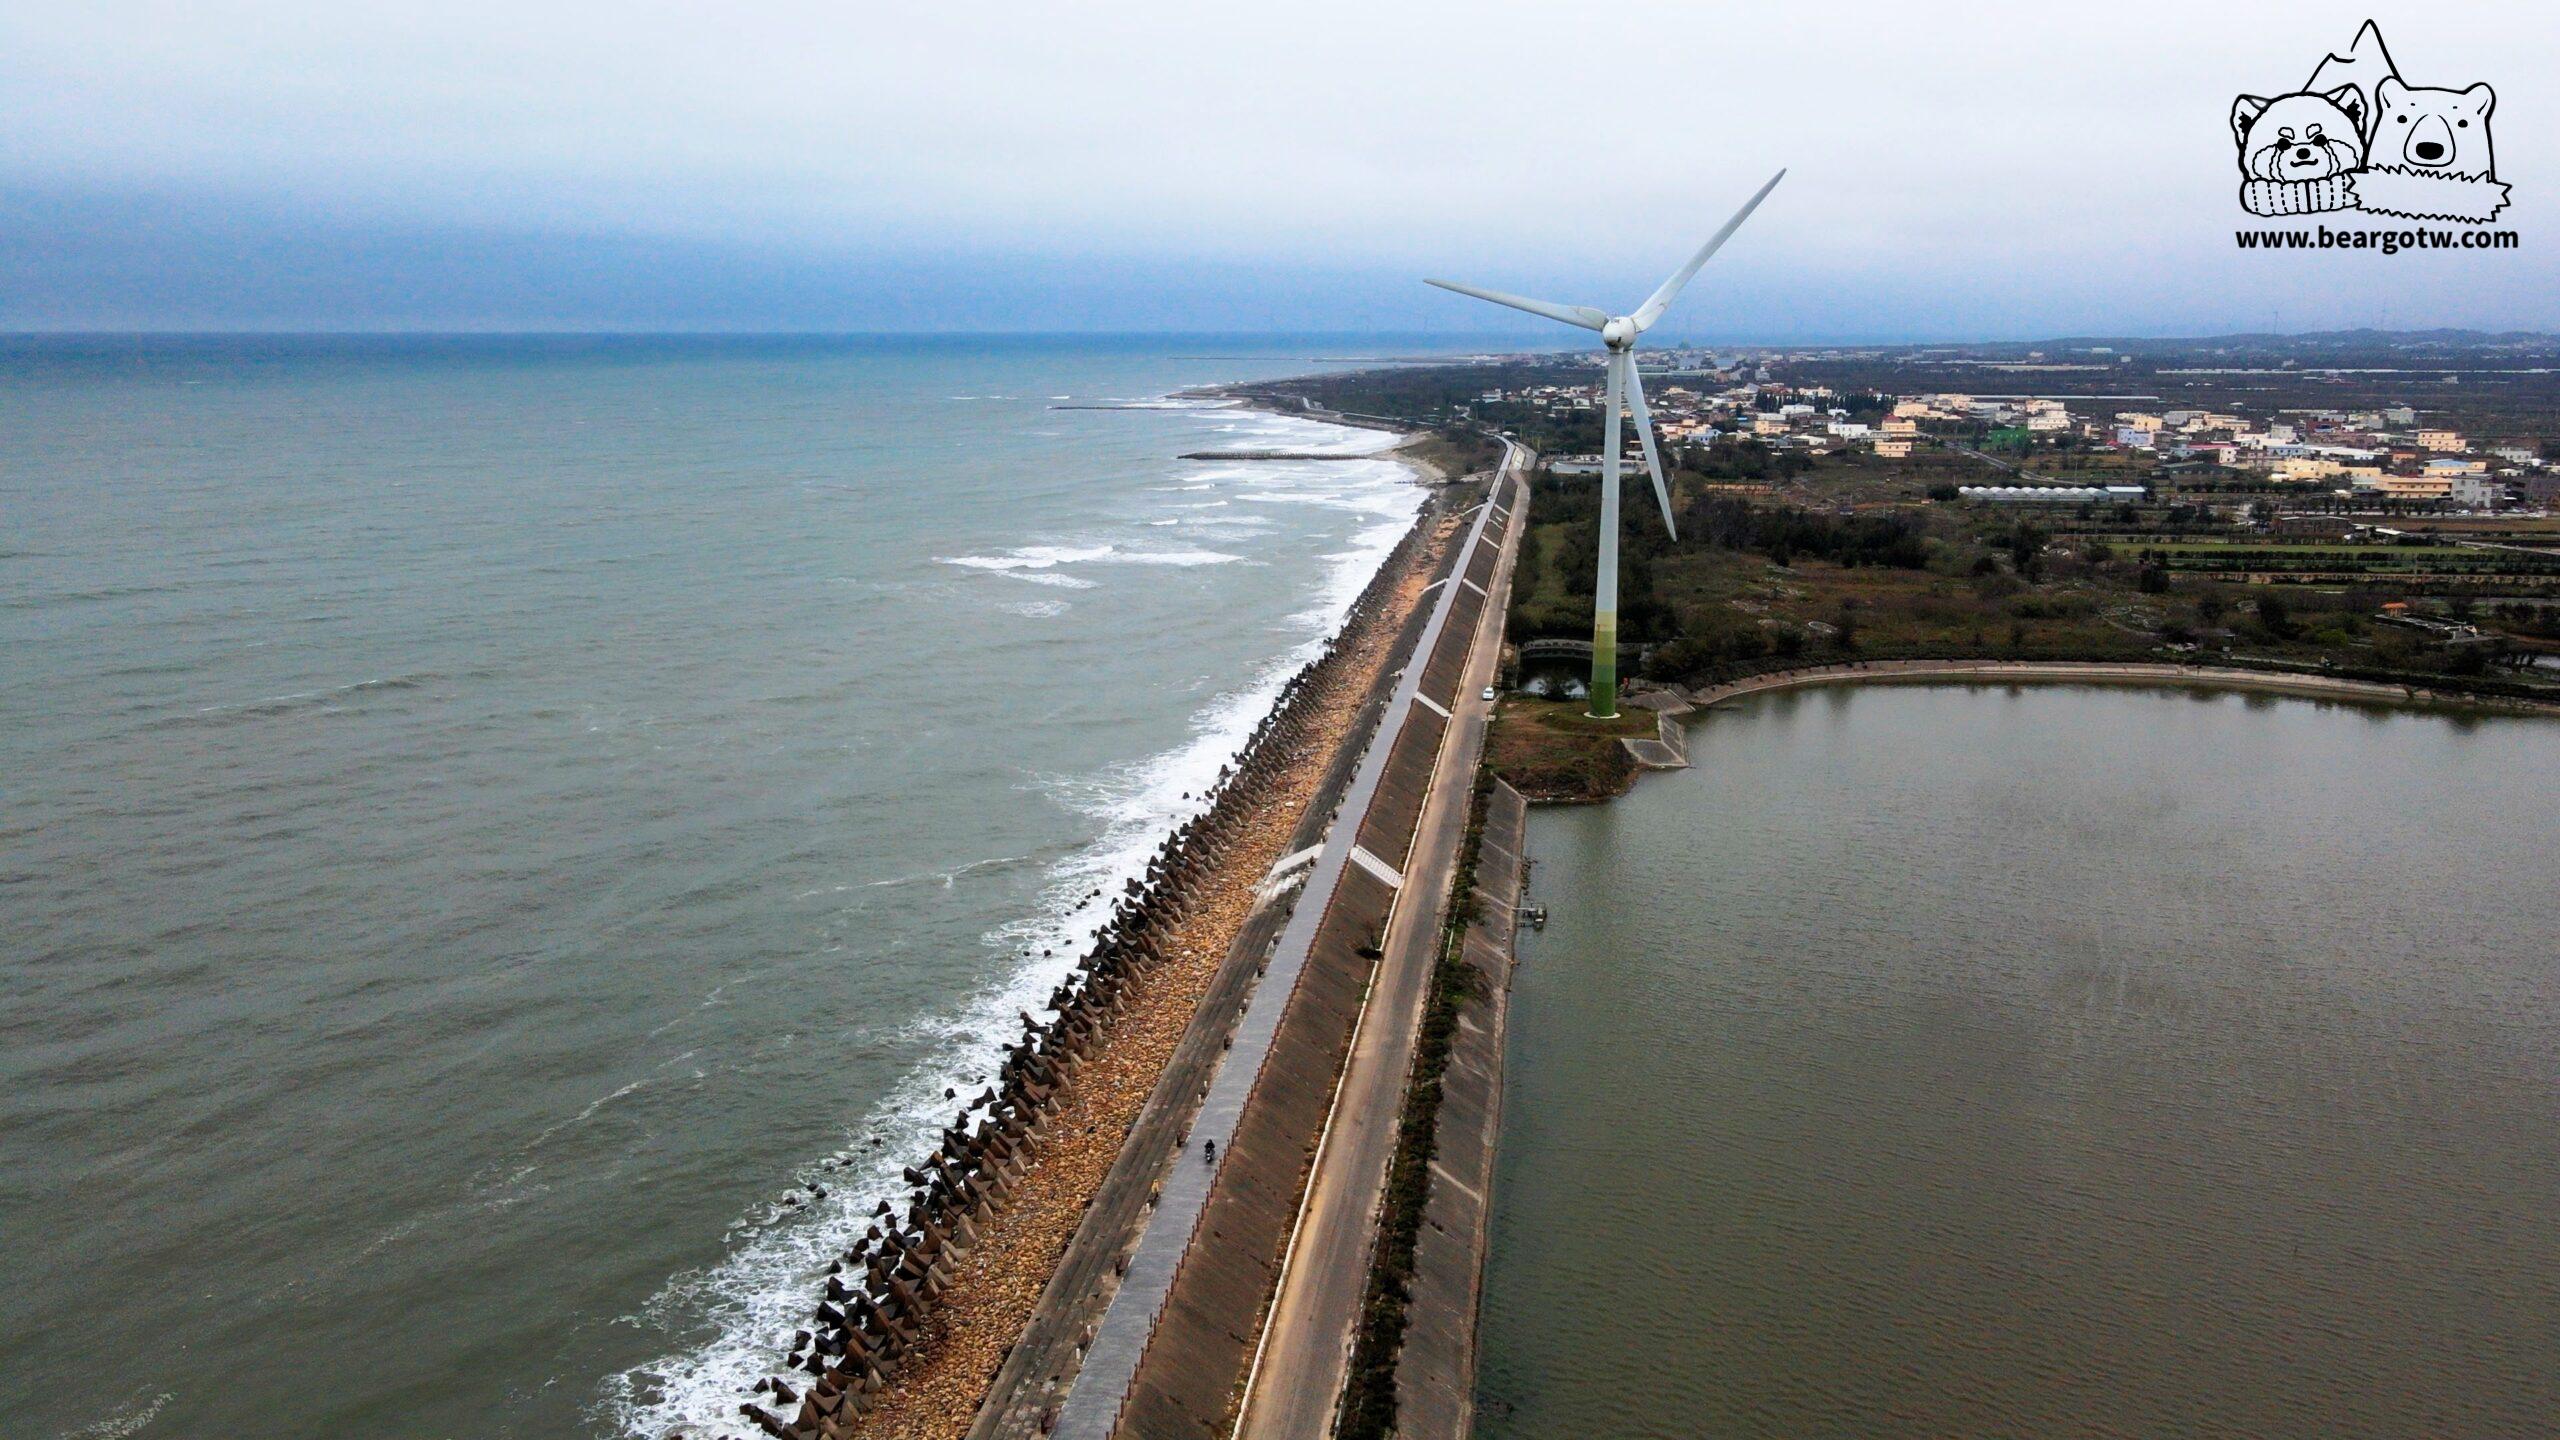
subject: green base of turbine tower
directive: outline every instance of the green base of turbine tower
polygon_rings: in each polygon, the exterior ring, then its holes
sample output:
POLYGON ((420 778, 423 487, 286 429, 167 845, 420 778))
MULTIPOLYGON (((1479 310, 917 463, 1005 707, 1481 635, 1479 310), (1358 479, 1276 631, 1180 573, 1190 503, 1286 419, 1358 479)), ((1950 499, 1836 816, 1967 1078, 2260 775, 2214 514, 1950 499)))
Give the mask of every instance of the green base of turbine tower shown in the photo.
POLYGON ((1588 694, 1589 703, 1588 718, 1607 720, 1616 718, 1615 616, 1611 615, 1602 618, 1595 626, 1591 675, 1588 694))

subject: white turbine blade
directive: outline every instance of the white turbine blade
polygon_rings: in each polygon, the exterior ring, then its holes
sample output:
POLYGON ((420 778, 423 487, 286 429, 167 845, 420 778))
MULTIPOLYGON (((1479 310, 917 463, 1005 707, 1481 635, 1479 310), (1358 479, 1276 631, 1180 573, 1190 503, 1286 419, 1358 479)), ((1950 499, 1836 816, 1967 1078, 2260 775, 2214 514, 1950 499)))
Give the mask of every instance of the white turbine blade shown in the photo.
POLYGON ((1685 285, 1703 265, 1736 231, 1783 178, 1787 172, 1782 168, 1678 271, 1673 274, 1630 318, 1638 331, 1649 328, 1662 314, 1685 285))
POLYGON ((1653 426, 1641 384, 1639 371, 1633 351, 1620 352, 1626 371, 1626 387, 1635 426, 1665 524, 1671 539, 1677 541, 1677 532, 1663 470, 1659 462, 1653 426))
POLYGON ((1565 306, 1438 279, 1427 279, 1429 285, 1596 331, 1604 328, 1610 317, 1602 311, 1586 306, 1565 306))

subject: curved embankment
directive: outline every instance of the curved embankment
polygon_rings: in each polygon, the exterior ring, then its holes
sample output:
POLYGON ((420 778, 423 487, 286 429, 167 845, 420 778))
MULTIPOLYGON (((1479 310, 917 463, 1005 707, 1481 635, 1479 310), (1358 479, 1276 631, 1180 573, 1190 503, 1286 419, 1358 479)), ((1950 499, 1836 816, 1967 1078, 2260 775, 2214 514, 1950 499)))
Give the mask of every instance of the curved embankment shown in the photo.
POLYGON ((1786 688, 1834 683, 1968 679, 2060 683, 2181 684, 2329 698, 2432 704, 2550 713, 2560 707, 2530 700, 2488 696, 2422 686, 2234 667, 2130 662, 2014 661, 1984 659, 1852 662, 1765 673, 1682 693, 1691 706, 1705 708, 1742 695, 1786 688))
POLYGON ((1568 803, 1604 800, 1625 792, 1644 771, 1687 768, 1687 730, 1680 716, 1746 695, 1784 689, 1850 683, 1977 681, 2189 686, 2401 705, 2445 706, 2519 713, 2560 713, 2560 703, 2337 676, 2236 667, 2134 662, 1980 660, 1887 660, 1841 663, 1767 672, 1697 689, 1674 688, 1629 696, 1629 705, 1659 710, 1657 737, 1621 737, 1619 747, 1631 763, 1609 781, 1578 792, 1540 791, 1535 799, 1568 803))
POLYGON ((939 1147, 909 1170, 906 1208, 891 1207, 813 1283, 811 1321, 794 1342, 785 1375, 762 1382, 740 1408, 748 1422, 783 1440, 842 1440, 853 1435, 954 1436, 964 1431, 1169 1063, 1261 895, 1259 884, 1340 768, 1336 760, 1364 716, 1447 538, 1451 517, 1427 510, 1354 605, 1340 635, 1284 687, 1277 703, 1221 778, 1204 813, 1171 835, 1073 973, 1051 997, 1046 1024, 1024 1015, 1024 1037, 1008 1051, 993 1084, 958 1110, 939 1147))

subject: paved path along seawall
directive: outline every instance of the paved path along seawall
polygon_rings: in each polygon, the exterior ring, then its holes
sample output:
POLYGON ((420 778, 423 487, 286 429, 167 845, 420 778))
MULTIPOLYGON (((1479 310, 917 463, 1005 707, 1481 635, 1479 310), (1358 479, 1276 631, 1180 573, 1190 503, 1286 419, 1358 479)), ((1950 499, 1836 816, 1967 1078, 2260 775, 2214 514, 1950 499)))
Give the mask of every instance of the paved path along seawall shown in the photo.
POLYGON ((1428 787, 1415 776, 1435 761, 1486 603, 1481 548, 1508 538, 1517 466, 1506 468, 1495 502, 1478 507, 1432 601, 1378 728, 1363 752, 1344 801, 1203 1098, 1180 1160, 1165 1173, 1140 1237, 1057 1412, 1055 1433, 1097 1440, 1115 1433, 1179 1435, 1223 1433, 1254 1346, 1315 1146, 1355 1027, 1381 936, 1403 880, 1398 870, 1428 787), (1219 1153, 1213 1164, 1202 1147, 1213 1140, 1219 1153))

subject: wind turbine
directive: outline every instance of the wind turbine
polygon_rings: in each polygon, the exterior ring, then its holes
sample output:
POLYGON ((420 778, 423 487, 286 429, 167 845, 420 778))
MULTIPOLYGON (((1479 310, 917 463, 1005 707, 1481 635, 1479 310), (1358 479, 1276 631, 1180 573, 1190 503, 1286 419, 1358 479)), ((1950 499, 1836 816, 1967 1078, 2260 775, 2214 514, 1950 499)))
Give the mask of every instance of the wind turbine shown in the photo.
POLYGON ((1603 477, 1589 715, 1602 719, 1615 717, 1617 582, 1620 517, 1620 415, 1622 403, 1631 404, 1634 423, 1665 523, 1676 541, 1676 527, 1633 351, 1638 336, 1658 320, 1684 286, 1744 222, 1787 173, 1782 168, 1632 314, 1613 316, 1593 307, 1560 305, 1438 279, 1426 281, 1434 286, 1599 332, 1607 351, 1605 391, 1605 438, 1601 453, 1603 477))

